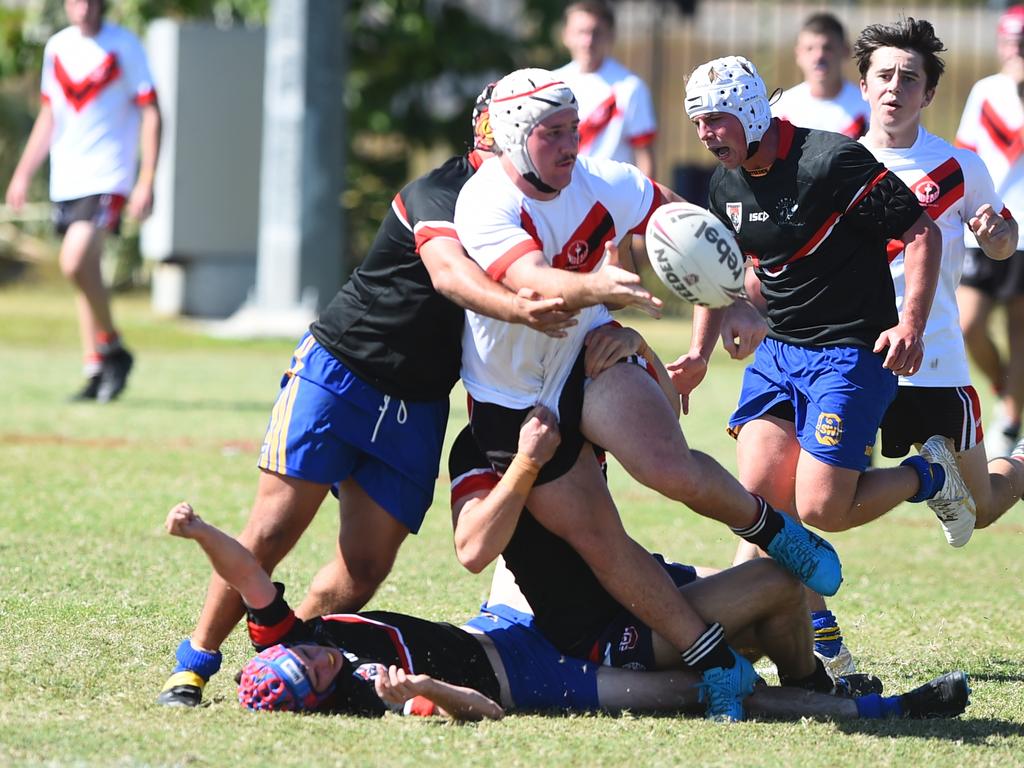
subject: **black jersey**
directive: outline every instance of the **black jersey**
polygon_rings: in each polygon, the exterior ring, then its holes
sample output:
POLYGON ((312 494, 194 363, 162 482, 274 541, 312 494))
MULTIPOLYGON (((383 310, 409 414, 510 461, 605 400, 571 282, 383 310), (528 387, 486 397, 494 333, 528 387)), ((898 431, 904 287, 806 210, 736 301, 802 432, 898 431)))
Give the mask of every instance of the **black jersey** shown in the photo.
POLYGON ((262 609, 248 609, 248 628, 253 645, 260 651, 277 643, 293 644, 309 642, 335 647, 343 652, 345 663, 338 677, 335 693, 319 710, 369 716, 380 716, 389 709, 376 694, 374 683, 376 665, 397 666, 411 673, 424 674, 445 682, 474 689, 496 701, 500 700, 499 684, 481 643, 469 633, 448 623, 433 622, 402 614, 383 611, 367 611, 354 614, 336 614, 303 621, 296 617, 284 598, 284 586, 276 582, 278 593, 273 603, 262 609))
POLYGON ((411 401, 445 400, 459 377, 464 310, 435 291, 429 274, 417 250, 434 237, 457 239, 453 222, 458 192, 479 166, 482 156, 475 152, 467 156, 454 157, 435 170, 415 180, 401 190, 379 228, 369 253, 310 329, 316 340, 363 380, 387 395, 411 401))
POLYGON ((733 229, 742 252, 751 257, 767 303, 770 335, 790 344, 817 346, 848 344, 872 347, 880 332, 898 323, 894 289, 886 252, 887 240, 900 238, 924 212, 913 193, 863 146, 843 135, 791 126, 787 121, 777 121, 780 130, 778 156, 765 176, 755 177, 740 168, 729 170, 719 166, 710 183, 710 209, 733 229))
MULTIPOLYGON (((534 611, 536 628, 561 652, 579 658, 588 658, 595 641, 611 621, 623 611, 620 604, 605 590, 584 560, 565 540, 547 530, 524 508, 510 542, 502 554, 520 590, 534 611)), ((452 498, 454 502, 471 492, 493 488, 499 478, 474 439, 470 428, 466 426, 455 439, 449 455, 449 472, 452 479, 452 498)))

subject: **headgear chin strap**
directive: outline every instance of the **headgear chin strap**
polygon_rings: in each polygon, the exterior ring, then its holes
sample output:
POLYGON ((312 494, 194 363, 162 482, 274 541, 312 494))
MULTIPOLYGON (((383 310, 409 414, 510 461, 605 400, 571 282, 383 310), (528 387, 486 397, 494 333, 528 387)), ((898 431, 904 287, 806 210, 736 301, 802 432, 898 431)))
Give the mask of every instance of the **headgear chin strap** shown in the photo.
POLYGON ((498 81, 492 94, 489 115, 495 142, 504 154, 508 156, 516 170, 533 186, 543 193, 553 193, 558 191, 544 182, 527 149, 527 139, 539 123, 550 116, 566 110, 576 111, 578 107, 575 97, 570 88, 547 70, 533 68, 517 70, 498 81))
POLYGON ((300 711, 314 709, 333 692, 334 683, 325 691, 318 694, 313 688, 304 664, 295 653, 283 645, 279 644, 264 650, 251 659, 242 670, 238 690, 239 703, 250 709, 272 711, 300 711))
POLYGON ((766 88, 753 63, 741 56, 727 56, 700 65, 691 75, 686 85, 685 98, 685 108, 689 120, 710 113, 725 113, 735 116, 740 120, 747 143, 747 157, 751 157, 757 150, 761 139, 771 123, 771 113, 766 88))

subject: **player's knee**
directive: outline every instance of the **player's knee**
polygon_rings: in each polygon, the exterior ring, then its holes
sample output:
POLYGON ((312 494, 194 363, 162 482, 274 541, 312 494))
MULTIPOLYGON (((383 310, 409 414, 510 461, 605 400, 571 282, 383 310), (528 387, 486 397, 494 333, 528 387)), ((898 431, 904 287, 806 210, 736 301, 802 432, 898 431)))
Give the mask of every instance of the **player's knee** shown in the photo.
POLYGON ((688 450, 684 455, 677 454, 663 460, 656 460, 645 463, 638 473, 638 480, 646 486, 661 493, 666 496, 680 502, 688 503, 700 498, 704 488, 697 465, 688 450))
POLYGON ((978 343, 984 341, 988 334, 988 330, 987 323, 980 317, 975 316, 968 318, 962 318, 961 322, 963 334, 968 343, 978 343))
POLYGON ((839 513, 832 509, 812 506, 800 510, 801 521, 806 525, 825 532, 833 533, 849 530, 851 526, 847 515, 839 513))

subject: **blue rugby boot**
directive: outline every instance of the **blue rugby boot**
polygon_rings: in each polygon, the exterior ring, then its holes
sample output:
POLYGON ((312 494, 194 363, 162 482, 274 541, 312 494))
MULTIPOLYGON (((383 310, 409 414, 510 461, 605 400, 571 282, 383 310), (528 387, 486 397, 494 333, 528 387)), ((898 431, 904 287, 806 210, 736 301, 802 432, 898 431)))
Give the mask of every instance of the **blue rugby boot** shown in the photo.
POLYGON ((723 722, 736 722, 744 720, 743 700, 752 693, 755 685, 760 679, 749 660, 729 649, 734 661, 732 667, 714 667, 706 670, 702 673, 699 685, 699 701, 706 703, 706 719, 723 722))
POLYGON ((832 596, 837 592, 842 581, 842 566, 838 555, 832 546, 824 539, 794 521, 787 515, 780 513, 784 524, 765 549, 766 553, 791 572, 813 591, 824 596, 832 596))

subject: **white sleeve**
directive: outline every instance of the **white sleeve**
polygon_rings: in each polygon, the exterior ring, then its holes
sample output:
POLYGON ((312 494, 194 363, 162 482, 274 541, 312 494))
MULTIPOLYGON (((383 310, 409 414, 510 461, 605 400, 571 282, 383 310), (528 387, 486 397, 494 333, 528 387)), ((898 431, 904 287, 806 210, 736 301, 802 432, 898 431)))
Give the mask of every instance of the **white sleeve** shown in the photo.
POLYGON ((965 185, 965 225, 974 214, 984 204, 990 204, 997 214, 1001 213, 1005 206, 1001 197, 996 191, 990 174, 983 162, 974 152, 962 152, 959 158, 964 173, 965 185))
POLYGON ((603 202, 607 200, 606 206, 611 214, 615 223, 617 237, 621 238, 644 222, 650 213, 655 197, 655 190, 653 182, 631 164, 610 160, 600 160, 587 157, 584 161, 599 167, 598 175, 607 186, 607 194, 597 196, 603 202))
POLYGON ((144 103, 150 100, 155 91, 153 81, 143 47, 136 36, 126 31, 121 53, 123 68, 128 86, 137 102, 144 103))
POLYGON ((40 91, 42 97, 47 101, 52 100, 57 93, 58 87, 54 73, 54 54, 52 48, 52 38, 46 44, 44 49, 41 76, 40 91))
POLYGON ((637 140, 641 140, 644 146, 651 141, 657 129, 657 123, 652 99, 646 84, 637 76, 636 82, 628 103, 624 121, 625 133, 627 138, 631 143, 637 140))
POLYGON ((479 171, 461 190, 456 205, 454 222, 459 239, 469 256, 475 261, 495 280, 500 281, 511 264, 517 259, 533 250, 542 250, 540 245, 522 226, 521 213, 513 196, 491 193, 479 171))

